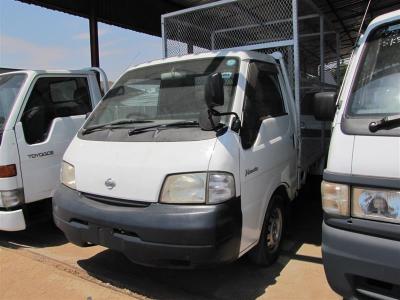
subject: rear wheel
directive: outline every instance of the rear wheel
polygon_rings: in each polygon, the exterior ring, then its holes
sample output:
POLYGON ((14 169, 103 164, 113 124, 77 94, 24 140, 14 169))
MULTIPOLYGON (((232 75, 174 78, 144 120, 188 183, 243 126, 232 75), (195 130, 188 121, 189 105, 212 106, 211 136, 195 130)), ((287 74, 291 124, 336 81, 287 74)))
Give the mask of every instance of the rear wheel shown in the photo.
POLYGON ((259 242, 251 251, 249 254, 251 261, 256 264, 263 266, 268 266, 275 262, 279 255, 283 238, 285 225, 285 197, 280 194, 276 194, 270 199, 270 204, 267 210, 259 242))

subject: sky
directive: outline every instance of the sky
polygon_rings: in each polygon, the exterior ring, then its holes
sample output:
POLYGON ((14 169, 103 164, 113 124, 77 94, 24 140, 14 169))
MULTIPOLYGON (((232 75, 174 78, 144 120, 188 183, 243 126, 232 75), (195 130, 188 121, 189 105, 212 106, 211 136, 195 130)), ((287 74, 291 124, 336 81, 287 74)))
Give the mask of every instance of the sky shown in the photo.
MULTIPOLYGON (((28 69, 77 69, 89 67, 91 62, 90 57, 89 24, 87 19, 23 3, 13 0, 0 0, 0 67, 28 69)), ((107 73, 109 80, 114 81, 121 75, 124 70, 130 66, 162 57, 161 38, 108 25, 99 22, 98 27, 99 33, 100 65, 107 73)))

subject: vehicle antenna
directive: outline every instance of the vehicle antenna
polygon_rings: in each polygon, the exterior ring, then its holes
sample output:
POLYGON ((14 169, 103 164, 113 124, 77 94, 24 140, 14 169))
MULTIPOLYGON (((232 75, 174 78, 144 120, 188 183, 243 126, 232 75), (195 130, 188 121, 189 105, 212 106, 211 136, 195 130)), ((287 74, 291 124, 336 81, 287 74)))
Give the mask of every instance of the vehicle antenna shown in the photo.
POLYGON ((353 46, 357 47, 356 46, 361 35, 362 28, 364 24, 366 16, 368 12, 370 5, 372 1, 373 0, 369 0, 361 23, 357 34, 356 44, 353 46))

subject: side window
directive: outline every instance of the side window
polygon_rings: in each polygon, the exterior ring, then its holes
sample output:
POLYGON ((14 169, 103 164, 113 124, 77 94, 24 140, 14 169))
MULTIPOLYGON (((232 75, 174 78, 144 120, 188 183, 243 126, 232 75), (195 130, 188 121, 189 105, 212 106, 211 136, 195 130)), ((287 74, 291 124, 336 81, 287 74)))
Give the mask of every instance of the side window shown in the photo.
POLYGON ((92 107, 87 79, 84 77, 49 77, 47 78, 39 78, 36 82, 30 95, 21 118, 25 137, 28 144, 33 144, 42 142, 46 139, 53 120, 58 117, 65 117, 77 115, 83 115, 91 111, 92 107))
POLYGON ((244 149, 250 148, 256 140, 262 121, 267 118, 279 117, 286 114, 284 103, 275 66, 271 64, 258 62, 252 62, 250 65, 248 80, 246 88, 245 96, 243 124, 241 131, 241 135, 242 145, 244 149))

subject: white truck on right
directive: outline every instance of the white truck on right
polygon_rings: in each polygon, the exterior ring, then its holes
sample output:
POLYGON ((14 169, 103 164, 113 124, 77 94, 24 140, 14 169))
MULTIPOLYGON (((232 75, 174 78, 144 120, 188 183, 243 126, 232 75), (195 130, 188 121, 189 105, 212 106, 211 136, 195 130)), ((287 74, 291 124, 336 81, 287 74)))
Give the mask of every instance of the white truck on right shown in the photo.
POLYGON ((320 119, 328 119, 335 114, 327 166, 323 176, 322 191, 322 201, 324 213, 322 244, 323 262, 328 281, 333 290, 347 299, 400 299, 400 9, 378 17, 372 21, 359 41, 354 51, 338 98, 336 115, 336 98, 333 93, 321 93, 316 95, 315 109, 320 119))

